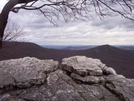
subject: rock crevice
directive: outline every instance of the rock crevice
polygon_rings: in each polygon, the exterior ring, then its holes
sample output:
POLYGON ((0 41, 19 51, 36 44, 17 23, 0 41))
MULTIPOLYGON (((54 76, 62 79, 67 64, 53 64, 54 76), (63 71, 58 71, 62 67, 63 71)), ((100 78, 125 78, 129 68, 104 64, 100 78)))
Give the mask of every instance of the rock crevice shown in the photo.
POLYGON ((118 75, 115 70, 111 67, 108 67, 104 64, 98 59, 94 59, 83 56, 72 56, 74 57, 64 58, 60 66, 58 61, 48 60, 40 60, 36 58, 25 57, 25 58, 0 61, 0 101, 55 101, 133 101, 134 97, 134 79, 128 79, 121 75, 118 75), (18 88, 16 90, 14 86, 18 88))

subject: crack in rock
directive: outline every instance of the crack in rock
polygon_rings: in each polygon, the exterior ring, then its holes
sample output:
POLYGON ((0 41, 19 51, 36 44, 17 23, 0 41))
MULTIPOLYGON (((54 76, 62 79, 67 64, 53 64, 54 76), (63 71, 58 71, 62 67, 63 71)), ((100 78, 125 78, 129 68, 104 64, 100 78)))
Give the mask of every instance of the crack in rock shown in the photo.
POLYGON ((49 60, 40 60, 36 58, 25 57, 25 58, 0 61, 0 88, 1 86, 0 93, 0 101, 134 101, 134 79, 128 79, 121 75, 116 74, 115 70, 113 68, 109 67, 108 67, 104 64, 98 59, 94 59, 83 56, 73 56, 75 57, 71 57, 63 59, 62 63, 59 67, 59 63, 57 61, 49 60), (9 90, 7 86, 16 86, 17 88, 13 88, 9 90), (7 91, 5 88, 2 87, 7 87, 7 91))
POLYGON ((59 62, 58 61, 48 60, 40 60, 36 58, 24 57, 25 58, 15 59, 8 60, 2 61, 0 61, 0 71, 3 71, 1 72, 0 73, 0 88, 13 86, 21 88, 29 87, 34 84, 40 84, 44 83, 44 82, 46 79, 46 74, 56 70, 58 68, 59 64, 59 62))
POLYGON ((121 75, 113 75, 105 77, 107 81, 105 85, 105 86, 107 89, 118 97, 119 97, 121 101, 134 101, 134 97, 133 99, 134 95, 134 91, 131 89, 134 89, 134 79, 128 79, 124 77, 121 75))

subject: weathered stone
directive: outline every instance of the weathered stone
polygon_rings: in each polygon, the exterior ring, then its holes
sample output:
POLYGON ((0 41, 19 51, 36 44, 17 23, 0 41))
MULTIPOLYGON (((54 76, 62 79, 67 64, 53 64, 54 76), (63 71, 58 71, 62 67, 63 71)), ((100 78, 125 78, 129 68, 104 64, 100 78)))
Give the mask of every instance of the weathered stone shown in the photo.
POLYGON ((52 73, 48 74, 47 83, 38 87, 30 88, 25 91, 25 92, 20 95, 20 98, 22 98, 29 101, 62 101, 119 101, 118 98, 117 98, 105 88, 103 86, 99 85, 92 85, 76 84, 70 77, 65 74, 64 74, 62 70, 58 70, 52 73))
POLYGON ((0 95, 0 101, 7 101, 9 99, 10 95, 8 94, 2 94, 4 95, 0 95))
POLYGON ((105 77, 107 81, 106 85, 105 85, 107 89, 116 95, 123 101, 134 101, 134 79, 127 79, 124 77, 120 75, 111 75, 106 77, 105 77))
POLYGON ((103 70, 104 74, 110 75, 108 74, 116 75, 117 74, 115 70, 113 68, 109 67, 108 68, 104 68, 103 70))
POLYGON ((102 78, 101 77, 91 76, 87 76, 83 77, 77 74, 73 73, 72 72, 71 76, 73 79, 81 81, 84 83, 93 84, 98 84, 102 82, 102 78))
POLYGON ((25 57, 25 58, 18 59, 14 59, 2 61, 0 63, 0 88, 6 87, 9 86, 16 86, 21 88, 26 87, 30 87, 30 85, 35 84, 40 84, 44 82, 46 78, 46 73, 49 73, 57 69, 58 66, 58 62, 57 61, 49 60, 40 60, 36 58, 25 57))
MULTIPOLYGON (((65 62, 64 61, 60 69, 57 69, 58 65, 58 62, 51 60, 41 60, 34 58, 30 58, 28 57, 19 59, 2 61, 0 63, 0 88, 1 86, 0 93, 0 101, 133 101, 134 97, 134 79, 128 79, 121 75, 117 75, 115 71, 111 68, 106 67, 106 66, 97 60, 87 58, 82 56, 80 60, 80 55, 79 57, 75 57, 73 61, 71 60, 65 62), (7 87, 13 87, 11 86, 15 86, 18 88, 7 89, 7 87), (100 69, 102 72, 101 76, 96 73, 100 73, 100 69), (66 70, 70 72, 71 72, 71 74, 65 71, 64 70, 66 70), (61 68, 64 68, 66 69, 62 70, 61 69, 61 68), (95 66, 96 70, 95 70, 93 66, 95 66), (82 82, 78 84, 78 81, 82 82), (77 71, 77 69, 80 69, 80 70, 77 71), (90 62, 88 61, 91 60, 90 62), (70 64, 72 65, 67 65, 70 64), (91 63, 91 68, 90 66, 91 63), (24 89, 19 89, 22 88, 24 89)), ((70 58, 68 58, 64 60, 68 60, 70 58)))
POLYGON ((104 64, 98 59, 94 59, 83 56, 72 56, 74 57, 64 58, 62 61, 62 68, 67 71, 70 72, 72 72, 80 75, 83 76, 91 75, 92 76, 102 76, 104 74, 108 75, 113 74, 111 75, 116 75, 116 72, 113 68, 109 67, 108 67, 104 64))
POLYGON ((88 75, 89 75, 96 76, 94 75, 100 76, 98 75, 103 75, 102 67, 103 69, 105 66, 105 64, 101 63, 102 62, 98 59, 86 58, 88 57, 82 56, 72 56, 74 57, 64 58, 62 61, 62 65, 63 69, 67 71, 76 73, 80 75, 85 75, 83 76, 88 75))

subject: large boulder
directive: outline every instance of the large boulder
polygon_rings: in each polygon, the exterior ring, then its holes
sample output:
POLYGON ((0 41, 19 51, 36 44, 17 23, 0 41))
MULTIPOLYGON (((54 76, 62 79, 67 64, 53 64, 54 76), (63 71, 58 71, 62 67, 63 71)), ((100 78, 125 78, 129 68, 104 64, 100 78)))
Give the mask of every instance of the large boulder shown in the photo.
POLYGON ((106 76, 105 79, 107 81, 105 85, 105 89, 106 88, 111 92, 118 96, 121 100, 122 101, 134 101, 134 79, 128 79, 121 75, 109 75, 111 76, 106 76))
POLYGON ((49 60, 40 60, 36 58, 24 57, 26 58, 14 59, 2 61, 0 63, 0 88, 11 86, 16 86, 21 88, 25 87, 29 87, 34 84, 39 84, 44 83, 44 82, 46 78, 46 73, 49 73, 57 69, 58 67, 58 63, 57 61, 49 60))
POLYGON ((74 57, 64 58, 62 61, 62 69, 66 70, 67 71, 72 73, 72 72, 80 75, 83 76, 91 75, 92 76, 102 76, 104 74, 114 74, 114 75, 116 74, 115 70, 110 67, 111 68, 109 68, 98 59, 94 59, 83 56, 72 56, 74 57))
POLYGON ((48 75, 47 79, 45 84, 39 86, 35 86, 30 88, 24 89, 26 90, 18 89, 15 91, 13 91, 7 92, 1 95, 0 99, 4 99, 1 101, 3 101, 6 99, 9 101, 119 101, 119 99, 115 96, 103 86, 101 85, 93 85, 77 84, 68 76, 61 70, 56 70, 56 71, 49 74, 48 75))
POLYGON ((0 101, 134 101, 134 79, 128 79, 121 75, 116 74, 115 70, 112 68, 107 67, 106 65, 100 62, 100 60, 96 59, 89 58, 82 56, 74 56, 76 57, 64 58, 62 64, 59 69, 58 67, 58 63, 57 61, 49 60, 40 60, 36 58, 25 57, 25 58, 10 60, 1 61, 0 64, 0 101), (98 68, 96 72, 94 68, 98 68), (9 86, 13 86, 10 89, 9 86), (90 73, 90 72, 94 72, 95 73, 90 73), (80 72, 78 72, 79 70, 80 68, 80 72), (72 59, 74 60, 69 60, 72 59))

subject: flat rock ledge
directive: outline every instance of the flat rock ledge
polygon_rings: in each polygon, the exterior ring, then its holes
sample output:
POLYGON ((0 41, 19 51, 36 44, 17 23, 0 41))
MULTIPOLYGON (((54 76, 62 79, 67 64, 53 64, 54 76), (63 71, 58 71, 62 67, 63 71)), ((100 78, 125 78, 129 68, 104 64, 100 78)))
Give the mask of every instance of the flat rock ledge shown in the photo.
POLYGON ((41 84, 45 82, 46 78, 46 74, 52 72, 58 68, 59 63, 58 61, 48 60, 40 60, 36 58, 24 57, 26 58, 14 59, 2 61, 0 63, 0 88, 6 87, 10 86, 8 87, 16 86, 20 88, 29 87, 34 84, 41 84))
POLYGON ((14 59, 2 61, 0 61, 0 101, 134 101, 134 79, 128 79, 126 78, 122 75, 118 75, 113 68, 109 67, 108 67, 104 64, 98 59, 94 59, 83 56, 72 56, 74 57, 64 58, 62 61, 61 65, 59 65, 58 61, 48 60, 40 60, 36 58, 32 57, 26 57, 18 59, 14 59))
POLYGON ((107 75, 111 74, 116 75, 116 73, 114 69, 110 67, 108 67, 104 64, 98 59, 94 59, 83 56, 72 56, 74 57, 64 58, 62 61, 62 68, 67 71, 73 73, 75 73, 82 76, 88 76, 86 75, 94 76, 98 76, 107 75))

